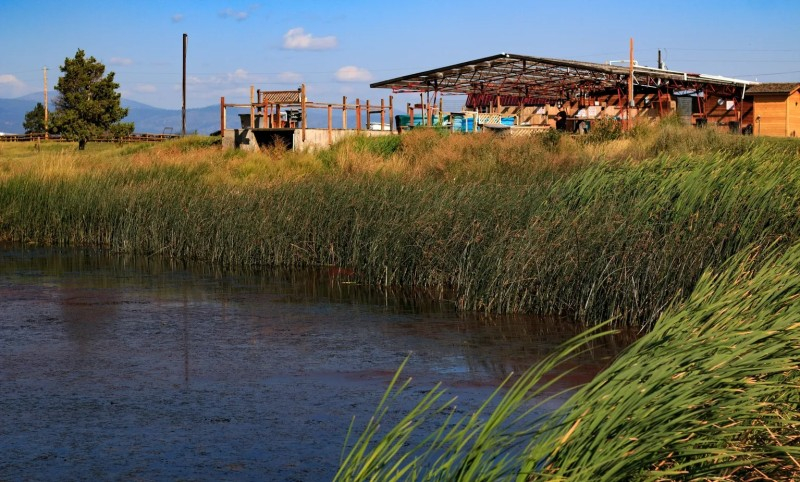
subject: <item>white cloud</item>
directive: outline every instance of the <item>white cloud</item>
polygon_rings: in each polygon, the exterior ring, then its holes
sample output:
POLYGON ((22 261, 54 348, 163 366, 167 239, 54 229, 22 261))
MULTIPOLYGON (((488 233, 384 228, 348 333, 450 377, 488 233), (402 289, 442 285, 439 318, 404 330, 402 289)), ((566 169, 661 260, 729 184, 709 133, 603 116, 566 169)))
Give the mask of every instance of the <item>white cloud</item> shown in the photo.
POLYGON ((134 63, 132 59, 129 58, 113 57, 108 61, 109 65, 124 66, 132 65, 134 63))
POLYGON ((278 77, 281 82, 288 83, 300 83, 303 78, 301 74, 295 72, 287 71, 285 72, 281 72, 278 77))
POLYGON ((373 78, 372 74, 366 69, 354 66, 344 66, 338 70, 335 74, 336 79, 343 82, 368 82, 373 78))
POLYGON ((0 97, 21 95, 25 92, 27 88, 26 84, 11 74, 0 74, 0 97))
POLYGON ((223 18, 231 18, 237 21, 242 21, 246 19, 255 11, 260 8, 260 4, 253 4, 246 10, 235 10, 231 8, 227 8, 219 12, 219 16, 223 18))
POLYGON ((133 90, 140 93, 155 93, 157 90, 156 86, 155 86, 151 84, 141 84, 136 86, 135 86, 133 90))
POLYGON ((171 19, 173 23, 179 23, 184 20, 185 16, 182 14, 179 13, 172 16, 171 19))
POLYGON ((292 28, 284 36, 284 40, 283 47, 287 49, 300 50, 325 50, 335 48, 338 44, 336 36, 315 37, 311 34, 305 32, 303 28, 292 28))

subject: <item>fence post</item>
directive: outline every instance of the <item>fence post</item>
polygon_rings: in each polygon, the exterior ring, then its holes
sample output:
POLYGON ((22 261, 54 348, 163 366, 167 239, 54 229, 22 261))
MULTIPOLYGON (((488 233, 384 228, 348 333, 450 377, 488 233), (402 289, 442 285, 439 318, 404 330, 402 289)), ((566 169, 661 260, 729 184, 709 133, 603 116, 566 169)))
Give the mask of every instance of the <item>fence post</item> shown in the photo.
POLYGON ((254 96, 254 86, 250 85, 250 129, 253 129, 255 126, 255 119, 254 96))
POLYGON ((225 100, 224 96, 222 96, 220 102, 220 124, 221 128, 220 129, 221 137, 225 137, 225 100))
POLYGON ((328 141, 329 147, 332 143, 332 105, 328 104, 327 108, 328 120, 327 125, 328 141))
POLYGON ((361 112, 360 99, 356 98, 356 131, 360 131, 361 127, 361 112))
POLYGON ((305 143, 306 141, 306 129, 307 125, 306 104, 306 91, 305 84, 301 84, 301 112, 302 138, 302 142, 305 143))
POLYGON ((347 129, 347 120, 346 113, 347 107, 346 103, 347 101, 347 97, 343 95, 342 106, 342 129, 345 130, 347 129))
POLYGON ((393 132, 394 130, 394 124, 393 103, 393 96, 389 95, 389 117, 390 131, 393 132))

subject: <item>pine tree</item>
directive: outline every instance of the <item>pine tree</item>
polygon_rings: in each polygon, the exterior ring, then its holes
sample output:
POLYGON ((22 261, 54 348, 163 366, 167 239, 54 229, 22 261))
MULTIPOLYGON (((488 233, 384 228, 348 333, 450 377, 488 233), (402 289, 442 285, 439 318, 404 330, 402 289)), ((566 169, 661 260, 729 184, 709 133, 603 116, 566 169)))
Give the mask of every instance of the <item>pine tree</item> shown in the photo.
POLYGON ((133 123, 120 123, 129 110, 120 106, 120 94, 115 91, 119 86, 114 80, 114 71, 104 76, 105 66, 93 57, 86 58, 84 51, 79 49, 73 59, 66 58, 64 64, 60 69, 63 74, 54 88, 60 93, 55 102, 56 109, 52 121, 53 130, 66 139, 78 141, 79 149, 84 149, 86 143, 91 139, 105 135, 113 137, 128 135, 133 132, 133 123))
POLYGON ((25 129, 25 133, 43 133, 46 131, 44 118, 45 112, 44 107, 42 103, 37 103, 33 110, 26 113, 24 122, 23 123, 23 128, 25 129))

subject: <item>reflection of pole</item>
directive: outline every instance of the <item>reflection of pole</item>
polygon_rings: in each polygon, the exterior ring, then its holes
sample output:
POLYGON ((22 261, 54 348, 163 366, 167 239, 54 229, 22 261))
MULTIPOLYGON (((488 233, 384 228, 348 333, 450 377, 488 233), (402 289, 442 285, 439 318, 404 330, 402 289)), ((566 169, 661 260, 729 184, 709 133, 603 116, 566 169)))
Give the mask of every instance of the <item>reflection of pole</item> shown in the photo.
POLYGON ((47 67, 43 67, 44 77, 44 129, 45 133, 44 134, 46 140, 48 137, 48 98, 47 75, 47 67))
POLYGON ((188 387, 189 377, 189 346, 188 323, 188 301, 186 297, 186 293, 184 291, 183 316, 183 337, 184 371, 184 380, 187 388, 188 387))
POLYGON ((184 33, 183 36, 183 65, 182 88, 182 136, 186 136, 186 60, 187 54, 188 34, 184 33))

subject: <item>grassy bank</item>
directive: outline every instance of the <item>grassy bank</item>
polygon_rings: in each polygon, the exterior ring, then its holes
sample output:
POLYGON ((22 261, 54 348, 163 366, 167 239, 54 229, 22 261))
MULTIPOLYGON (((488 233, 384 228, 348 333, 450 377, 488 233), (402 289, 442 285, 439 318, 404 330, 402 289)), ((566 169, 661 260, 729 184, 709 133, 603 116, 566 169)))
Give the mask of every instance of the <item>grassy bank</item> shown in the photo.
POLYGON ((65 145, 0 146, 0 238, 40 244, 98 245, 121 251, 203 260, 228 266, 290 265, 333 265, 351 268, 362 283, 422 288, 467 310, 568 314, 593 323, 614 317, 627 322, 650 324, 676 296, 690 291, 705 268, 718 266, 746 246, 796 239, 800 212, 798 148, 797 142, 736 137, 709 130, 688 129, 667 121, 659 126, 641 126, 625 136, 609 128, 581 138, 553 135, 505 139, 484 135, 444 135, 423 129, 399 138, 354 138, 318 153, 224 151, 201 138, 150 146, 91 146, 87 153, 77 153, 65 145))
POLYGON ((558 410, 537 419, 534 415, 550 380, 546 375, 587 343, 603 333, 589 331, 566 345, 563 350, 524 373, 490 410, 488 403, 475 414, 462 415, 444 389, 434 386, 400 422, 392 426, 381 426, 394 398, 408 386, 394 383, 360 436, 350 441, 336 480, 540 481, 699 480, 798 480, 800 476, 800 416, 797 351, 800 345, 800 244, 795 244, 782 255, 772 249, 764 258, 755 251, 738 254, 723 270, 706 273, 687 300, 668 309, 651 330, 558 410), (441 428, 418 435, 419 428, 430 422, 441 428))

